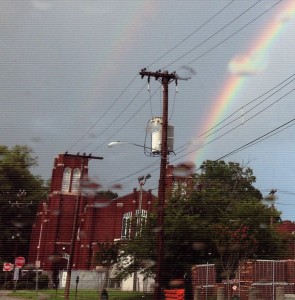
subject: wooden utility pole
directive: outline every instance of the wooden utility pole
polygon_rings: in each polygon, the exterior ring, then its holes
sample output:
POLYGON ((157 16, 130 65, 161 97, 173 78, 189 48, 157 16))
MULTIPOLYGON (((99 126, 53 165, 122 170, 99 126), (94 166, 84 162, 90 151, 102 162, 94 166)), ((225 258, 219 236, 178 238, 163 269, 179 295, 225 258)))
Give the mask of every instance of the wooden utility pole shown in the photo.
POLYGON ((164 209, 165 205, 166 183, 166 176, 167 160, 168 150, 167 143, 168 121, 168 85, 173 81, 177 81, 177 77, 175 72, 169 74, 168 71, 161 72, 161 71, 154 72, 150 72, 143 68, 140 73, 139 73, 143 79, 146 75, 148 78, 148 82, 150 81, 150 77, 154 77, 154 78, 162 83, 163 91, 163 107, 162 126, 161 149, 160 156, 161 154, 160 172, 158 192, 157 224, 157 257, 157 268, 155 281, 155 285, 154 300, 161 300, 161 292, 163 285, 163 275, 162 271, 163 267, 163 257, 164 253, 163 249, 164 241, 164 209))
POLYGON ((77 197, 76 198, 75 208, 74 213, 74 218, 73 223, 71 240, 70 247, 70 251, 67 266, 67 273, 64 297, 67 300, 69 300, 69 296, 71 279, 72 268, 75 251, 76 241, 78 229, 78 222, 79 212, 81 197, 81 180, 83 180, 84 170, 85 165, 87 164, 90 159, 98 159, 100 160, 104 158, 102 157, 94 156, 90 155, 82 154, 84 155, 76 154, 68 154, 67 152, 63 155, 68 156, 70 156, 78 159, 82 159, 81 164, 81 170, 80 185, 77 197))

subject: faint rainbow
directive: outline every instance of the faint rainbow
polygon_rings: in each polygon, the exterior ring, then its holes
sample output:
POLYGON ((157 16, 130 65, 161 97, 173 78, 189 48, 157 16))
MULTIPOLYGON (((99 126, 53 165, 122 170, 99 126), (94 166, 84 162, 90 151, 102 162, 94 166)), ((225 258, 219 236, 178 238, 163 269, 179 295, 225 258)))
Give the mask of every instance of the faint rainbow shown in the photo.
MULTIPOLYGON (((93 103, 97 103, 98 99, 103 96, 103 93, 111 87, 113 83, 113 77, 108 74, 115 74, 117 73, 121 65, 128 53, 132 48, 137 39, 137 36, 141 30, 152 17, 153 14, 158 12, 158 5, 156 0, 143 0, 141 1, 135 1, 130 4, 129 7, 125 8, 128 12, 119 20, 122 25, 114 34, 107 53, 102 56, 100 55, 94 63, 97 67, 95 71, 95 75, 92 84, 93 89, 89 90, 90 95, 87 95, 88 100, 87 107, 93 106, 93 103), (105 74, 109 76, 102 76, 105 74)), ((120 12, 114 11, 113 13, 120 16, 120 12)), ((130 74, 130 78, 136 74, 130 74)), ((118 5, 118 10, 120 9, 120 5, 118 5)))
MULTIPOLYGON (((120 21, 122 25, 117 31, 114 35, 113 41, 111 45, 108 53, 102 58, 105 62, 109 61, 111 62, 115 61, 119 64, 123 61, 124 57, 132 48, 134 44, 137 40, 136 36, 140 31, 142 27, 144 27, 155 11, 157 11, 157 2, 154 0, 144 0, 140 1, 136 1, 132 2, 129 6, 129 13, 124 16, 120 21)), ((99 70, 99 73, 103 73, 108 67, 114 68, 114 65, 110 64, 111 65, 105 64, 104 68, 99 70)), ((114 11, 114 15, 118 12, 114 11)), ((120 7, 117 8, 120 9, 120 7)))
POLYGON ((263 66, 264 60, 268 52, 276 41, 282 31, 290 24, 289 20, 295 16, 295 0, 289 0, 275 16, 249 48, 248 52, 244 55, 239 57, 240 62, 242 63, 242 75, 237 75, 232 74, 228 76, 222 88, 209 113, 209 117, 203 125, 197 136, 198 145, 203 145, 203 147, 194 154, 193 160, 198 166, 205 159, 211 159, 209 158, 205 158, 205 145, 213 139, 213 134, 210 134, 210 129, 217 125, 224 117, 229 107, 235 99, 247 82, 249 77, 243 75, 248 75, 252 72, 253 73, 261 67, 263 66))

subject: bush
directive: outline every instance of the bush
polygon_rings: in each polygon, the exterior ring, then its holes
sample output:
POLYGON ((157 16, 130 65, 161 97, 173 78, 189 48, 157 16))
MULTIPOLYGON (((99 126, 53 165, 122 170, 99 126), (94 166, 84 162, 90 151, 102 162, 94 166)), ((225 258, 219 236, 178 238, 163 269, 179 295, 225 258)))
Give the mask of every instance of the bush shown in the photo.
MULTIPOLYGON (((41 289, 47 289, 48 287, 49 281, 49 277, 46 275, 39 275, 38 280, 38 288, 41 289)), ((36 276, 34 279, 34 283, 36 284, 36 276)))

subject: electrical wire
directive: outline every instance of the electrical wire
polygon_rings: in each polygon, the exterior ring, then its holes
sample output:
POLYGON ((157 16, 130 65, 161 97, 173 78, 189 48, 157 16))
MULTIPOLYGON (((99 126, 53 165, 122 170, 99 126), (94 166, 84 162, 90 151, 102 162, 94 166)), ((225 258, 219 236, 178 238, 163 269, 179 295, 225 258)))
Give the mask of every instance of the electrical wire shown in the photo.
MULTIPOLYGON (((72 148, 86 136, 90 131, 92 129, 101 121, 112 108, 119 100, 122 96, 136 79, 138 75, 136 74, 127 85, 115 100, 100 117, 86 130, 82 136, 78 139, 69 147, 68 151, 72 150, 72 148)), ((84 149, 80 150, 83 151, 84 149)))
POLYGON ((290 127, 295 125, 295 117, 287 122, 281 125, 261 136, 238 148, 217 159, 216 161, 220 160, 237 153, 260 142, 265 140, 289 128, 290 127), (289 124, 292 123, 294 124, 289 124))
MULTIPOLYGON (((200 56, 196 58, 192 61, 188 64, 190 64, 195 61, 201 57, 202 57, 216 48, 223 43, 254 22, 265 14, 271 10, 281 2, 285 0, 280 0, 274 4, 263 12, 257 16, 241 28, 236 31, 228 37, 214 46, 210 48, 206 51, 200 56)), ((186 52, 187 54, 191 52, 197 48, 216 35, 227 27, 250 10, 260 2, 263 0, 258 0, 258 1, 254 3, 254 4, 244 11, 231 21, 224 26, 209 37, 192 49, 190 51, 186 52)), ((176 60, 175 60, 168 65, 163 68, 164 69, 181 59, 187 55, 182 55, 176 60)), ((124 127, 127 125, 125 122, 124 127)))
MULTIPOLYGON (((254 140, 243 146, 236 149, 220 158, 219 159, 233 155, 233 154, 243 150, 260 142, 294 125, 294 124, 289 125, 287 128, 282 128, 278 132, 274 132, 279 129, 277 128, 284 127, 290 122, 294 122, 294 119, 278 127, 271 132, 268 133, 254 140)), ((189 63, 192 63, 202 57, 213 50, 246 27, 247 26, 251 24, 266 13, 277 5, 284 0, 281 0, 275 4, 270 8, 255 18, 253 19, 241 28, 213 47, 212 47, 201 55, 196 58, 189 63)), ((123 180, 133 175, 138 174, 138 173, 146 170, 146 168, 144 168, 134 173, 124 177, 120 178, 119 180, 123 180)), ((213 127, 217 127, 221 124, 217 124, 213 127)), ((223 127, 227 126, 233 122, 229 123, 223 127)), ((295 75, 294 74, 289 77, 291 78, 295 75)), ((200 149, 197 149, 192 152, 197 151, 200 149)), ((184 155, 186 156, 191 153, 191 152, 187 154, 184 155)), ((272 95, 278 92, 277 90, 276 92, 272 94, 272 95)), ((254 109, 252 107, 252 109, 248 111, 248 112, 254 109)), ((157 167, 154 171, 159 169, 157 167)), ((281 97, 277 102, 278 101, 284 97, 281 97)), ((250 118, 250 119, 254 118, 254 116, 250 118)), ((208 130, 208 131, 212 130, 212 128, 208 130)), ((269 106, 269 107, 273 105, 274 103, 269 106)), ((113 182, 117 182, 118 180, 117 180, 113 182)), ((264 99, 262 102, 265 101, 264 99)), ((275 88, 271 89, 272 90, 275 88)), ((223 122, 226 120, 222 121, 223 122)), ((177 160, 179 159, 178 157, 177 160)))
MULTIPOLYGON (((279 87, 280 87, 278 90, 274 92, 266 98, 261 101, 253 107, 244 113, 244 115, 248 113, 273 96, 287 86, 292 82, 295 80, 295 77, 291 80, 290 79, 295 76, 295 73, 290 76, 275 86, 259 96, 245 104, 242 108, 244 108, 252 104, 261 98, 268 94, 274 90, 279 87), (280 86, 283 84, 284 84, 281 88, 280 86), (290 80, 289 82, 286 81, 290 80)), ((238 108, 238 109, 215 125, 198 136, 196 139, 202 138, 207 138, 228 126, 239 119, 239 117, 227 123, 221 127, 217 129, 215 129, 231 118, 241 110, 241 108, 238 108)), ((188 142, 174 151, 179 152, 182 148, 186 147, 186 148, 191 145, 191 142, 188 142)), ((281 100, 283 98, 280 98, 271 104, 269 107, 281 100)), ((244 120, 239 126, 244 124, 245 122, 244 120)), ((292 92, 293 90, 289 91, 292 92)))
POLYGON ((202 29, 203 27, 209 23, 226 9, 236 0, 233 0, 231 1, 223 7, 216 13, 203 23, 187 36, 170 49, 168 50, 163 54, 152 62, 147 66, 149 68, 157 62, 161 60, 161 59, 165 57, 170 53, 177 48, 187 40, 202 29))
MULTIPOLYGON (((180 158, 184 157, 201 149, 217 140, 233 131, 239 127, 243 125, 240 124, 234 127, 235 128, 230 129, 224 133, 213 139, 201 146, 197 149, 195 149, 181 156, 180 158)), ((243 123, 245 123, 257 116, 261 113, 265 111, 265 110, 273 105, 287 96, 292 93, 295 89, 293 89, 287 93, 283 96, 278 99, 269 105, 268 106, 268 107, 263 109, 257 113, 253 116, 252 116, 243 123)), ((178 157, 177 161, 179 159, 178 157)))
MULTIPOLYGON (((232 151, 220 158, 218 160, 238 152, 244 150, 243 147, 249 147, 259 142, 260 138, 261 140, 264 136, 264 140, 280 132, 281 131, 286 129, 295 124, 290 125, 286 128, 282 128, 279 132, 274 132, 283 127, 285 127, 288 123, 293 122, 294 119, 278 127, 272 131, 262 136, 239 148, 232 151)), ((217 140, 236 129, 242 125, 238 125, 212 140, 197 148, 184 154, 183 155, 172 160, 172 162, 178 161, 180 159, 192 153, 197 151, 211 143, 217 140)), ((283 99, 294 91, 295 89, 292 89, 284 95, 274 101, 265 108, 264 108, 258 112, 253 116, 246 120, 243 124, 247 122, 266 110, 276 103, 283 99)), ((286 79, 281 82, 277 85, 261 95, 253 100, 247 103, 246 106, 251 103, 252 103, 263 96, 272 91, 277 87, 284 83, 295 75, 295 73, 286 79)), ((121 178, 114 181, 114 183, 127 178, 145 170, 145 168, 149 168, 154 166, 154 164, 151 164, 136 172, 121 178)), ((282 87, 284 87, 291 83, 294 79, 289 82, 282 87)), ((282 89, 281 87, 278 91, 274 92, 271 96, 273 96, 277 92, 282 89)), ((150 172, 158 170, 157 168, 150 172)), ((180 152, 187 150, 186 148, 180 152)), ((210 132, 211 129, 205 132, 210 132)), ((229 117, 225 118, 226 121, 229 117)), ((220 122, 221 124, 224 120, 220 122)), ((180 147, 181 148, 184 146, 180 147)))
MULTIPOLYGON (((93 150, 92 152, 94 152, 101 148, 102 147, 108 142, 119 132, 134 118, 137 114, 149 101, 149 98, 148 100, 144 102, 130 118, 114 133, 104 142, 102 143, 93 150)), ((143 89, 143 87, 136 95, 132 100, 132 102, 134 101, 139 94, 143 89)), ((153 94, 154 95, 157 91, 158 90, 157 88, 153 94)), ((122 114, 121 112, 120 115, 122 114)))
POLYGON ((177 87, 177 85, 174 93, 174 97, 173 100, 171 113, 169 118, 169 122, 170 121, 173 115, 176 101, 176 95, 178 94, 177 87))
POLYGON ((250 25, 267 13, 284 0, 279 0, 279 1, 263 12, 250 21, 240 28, 218 43, 210 48, 202 54, 197 57, 189 62, 188 64, 190 65, 201 58, 209 53, 213 50, 214 50, 222 44, 250 25))
MULTIPOLYGON (((171 62, 167 65, 163 67, 162 68, 162 69, 166 69, 168 67, 172 65, 178 61, 182 59, 192 52, 197 49, 211 39, 217 35, 222 31, 228 27, 233 23, 243 16, 245 14, 251 10, 254 7, 259 4, 262 0, 258 0, 252 5, 236 17, 232 20, 219 29, 215 32, 199 43, 194 47, 180 56, 176 59, 171 62)), ((191 64, 190 62, 189 65, 191 64)), ((281 1, 283 0, 279 0, 281 1)))
MULTIPOLYGON (((295 73, 294 73, 286 79, 281 82, 280 83, 264 93, 251 101, 247 103, 241 108, 239 108, 227 117, 221 121, 219 122, 201 135, 199 137, 205 136, 208 133, 214 131, 212 130, 218 127, 226 121, 228 120, 236 114, 242 109, 250 105, 280 86, 281 85, 295 76, 295 73)), ((261 101, 245 113, 242 114, 244 115, 256 108, 261 104, 281 90, 287 86, 292 82, 295 80, 295 78, 293 78, 293 79, 284 85, 265 99, 261 101)), ((237 118, 232 121, 228 123, 222 127, 220 128, 222 129, 237 120, 239 118, 237 118)), ((218 131, 215 131, 212 133, 216 133, 218 131)))
MULTIPOLYGON (((121 111, 120 112, 113 120, 113 121, 109 123, 109 125, 99 134, 102 135, 104 133, 113 125, 114 121, 121 117, 123 114, 132 103, 134 102, 137 97, 142 91, 146 85, 145 83, 142 87, 132 99, 125 108, 121 111)), ((103 146, 107 141, 106 142, 97 147, 94 151, 97 150, 103 146)), ((87 146, 82 149, 82 151, 87 148, 87 147, 91 145, 89 143, 87 146)), ((127 125, 123 125, 118 132, 125 126, 127 125)), ((128 120, 130 121, 132 118, 128 120)))
MULTIPOLYGON (((116 99, 108 108, 98 120, 91 126, 90 126, 80 138, 76 140, 68 150, 70 150, 80 142, 89 132, 92 129, 102 120, 111 109, 118 101, 135 80, 137 78, 138 74, 136 74, 121 93, 116 99)), ((220 10, 205 22, 190 34, 177 44, 171 49, 166 52, 166 54, 170 53, 172 51, 198 31, 215 18, 223 11, 236 0, 233 0, 228 4, 220 10)), ((150 65, 154 64, 155 62, 160 60, 164 55, 163 55, 157 59, 152 63, 150 65)), ((114 123, 110 123, 112 124, 106 128, 101 134, 102 134, 114 123)), ((85 146, 81 151, 85 150, 89 145, 85 146)), ((128 107, 131 103, 130 103, 126 106, 128 107)), ((260 0, 257 2, 262 1, 260 0)))

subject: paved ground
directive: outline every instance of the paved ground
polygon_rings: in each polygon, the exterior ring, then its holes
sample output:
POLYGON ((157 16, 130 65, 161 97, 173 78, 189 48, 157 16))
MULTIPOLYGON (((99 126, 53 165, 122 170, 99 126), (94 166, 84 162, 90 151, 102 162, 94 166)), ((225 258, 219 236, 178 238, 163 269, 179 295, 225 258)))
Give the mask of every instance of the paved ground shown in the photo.
POLYGON ((20 298, 18 298, 7 296, 7 294, 11 294, 13 292, 10 290, 0 290, 0 299, 3 300, 20 300, 20 298))

